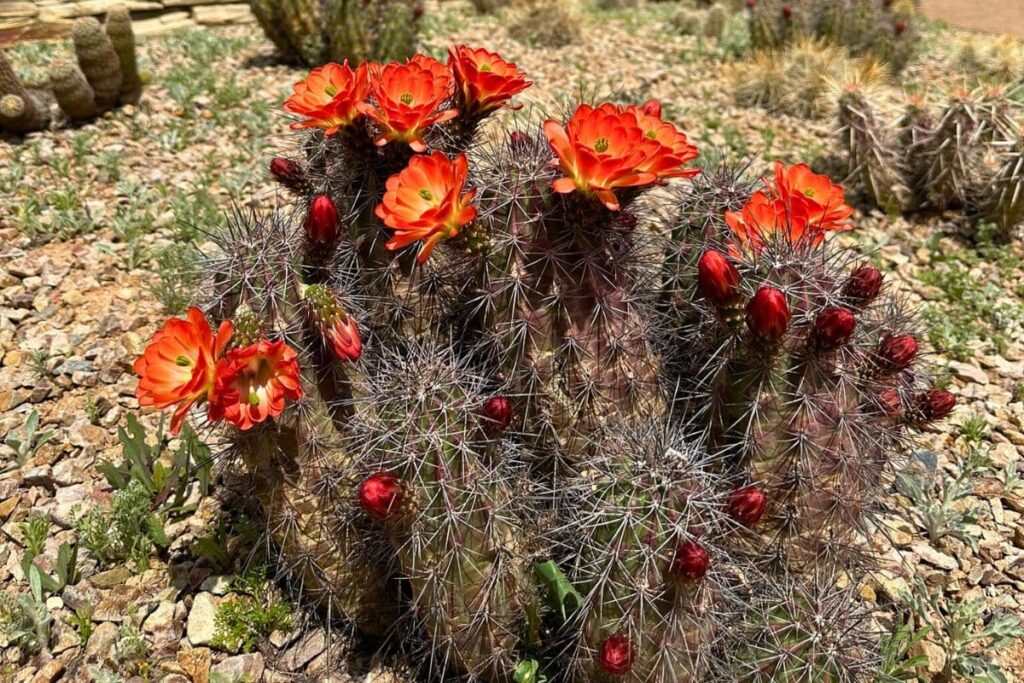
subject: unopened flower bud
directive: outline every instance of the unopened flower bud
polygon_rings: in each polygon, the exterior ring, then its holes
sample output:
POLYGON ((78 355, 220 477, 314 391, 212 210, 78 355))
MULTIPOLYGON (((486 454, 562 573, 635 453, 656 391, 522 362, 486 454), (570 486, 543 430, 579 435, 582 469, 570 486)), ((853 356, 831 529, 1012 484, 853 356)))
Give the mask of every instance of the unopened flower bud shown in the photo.
POLYGON ((762 286, 748 304, 746 312, 746 319, 747 325, 754 337, 763 341, 771 342, 779 340, 786 332, 790 319, 790 311, 784 294, 778 289, 768 286, 762 286))
POLYGON ((697 582, 704 578, 710 563, 710 557, 706 549, 698 543, 691 541, 686 541, 678 546, 671 567, 671 573, 684 581, 697 582))
POLYGON ((488 399, 483 405, 482 409, 485 427, 489 433, 496 434, 503 432, 508 428, 512 421, 513 415, 513 408, 511 400, 505 396, 495 396, 488 399))
POLYGON ((819 315, 815 322, 811 337, 812 344, 818 348, 825 350, 837 349, 847 343, 853 334, 856 327, 856 320, 852 312, 844 308, 833 307, 824 309, 819 315))
POLYGON ((864 264, 853 271, 843 287, 843 294, 852 304, 864 305, 874 300, 880 293, 883 285, 884 277, 878 270, 868 265, 864 264))
POLYGON ((305 185, 306 180, 304 171, 299 164, 292 160, 281 157, 275 157, 271 161, 269 166, 270 172, 274 179, 279 183, 290 190, 298 192, 302 190, 305 185))
POLYGON ((307 303, 309 314, 327 346, 341 362, 351 362, 359 359, 362 349, 362 342, 357 322, 343 307, 338 298, 327 286, 316 284, 304 288, 303 297, 307 303))
POLYGON ((337 239, 340 227, 339 215, 334 201, 326 195, 318 195, 312 200, 305 225, 307 234, 311 240, 321 243, 332 243, 337 239))
POLYGON ((662 106, 659 100, 651 98, 641 106, 641 110, 648 115, 660 118, 662 114, 662 106))
POLYGON ((729 500, 729 512, 732 517, 745 526, 754 526, 762 517, 767 501, 765 494, 752 485, 734 491, 729 500))
POLYGON ((909 335, 887 336, 879 346, 877 353, 878 364, 884 369, 894 372, 905 370, 913 363, 918 354, 918 345, 913 336, 909 335))
POLYGON ((944 419, 952 412, 956 404, 956 397, 951 393, 944 390, 932 390, 923 393, 916 398, 915 402, 917 410, 921 417, 926 421, 932 421, 944 419))
POLYGON ((603 670, 610 674, 625 674, 631 669, 634 657, 633 648, 627 635, 616 634, 607 638, 601 646, 599 661, 603 670))
POLYGON ((402 492, 399 480, 392 474, 388 472, 378 472, 365 479, 359 486, 359 499, 362 509, 368 514, 376 519, 381 520, 385 519, 400 506, 402 498, 402 492))
POLYGON ((704 297, 717 306, 724 306, 736 295, 740 278, 739 272, 728 260, 723 254, 717 251, 705 251, 698 261, 698 289, 704 297))

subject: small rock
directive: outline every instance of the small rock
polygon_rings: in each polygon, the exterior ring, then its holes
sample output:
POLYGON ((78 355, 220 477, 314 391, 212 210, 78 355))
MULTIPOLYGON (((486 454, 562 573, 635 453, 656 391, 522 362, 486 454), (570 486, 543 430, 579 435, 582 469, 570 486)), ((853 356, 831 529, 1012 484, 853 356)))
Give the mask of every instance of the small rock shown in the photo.
POLYGON ((125 566, 119 566, 112 569, 95 574, 90 580, 93 586, 103 589, 111 588, 118 585, 125 583, 132 575, 131 571, 125 566))
POLYGON ((188 618, 186 631, 189 642, 193 645, 207 645, 212 641, 215 633, 215 619, 217 608, 217 604, 213 595, 207 592, 197 594, 194 600, 188 618))
POLYGON ((115 642, 117 637, 117 625, 112 622, 105 622, 98 625, 92 633, 86 645, 85 655, 87 660, 105 657, 115 642))
POLYGON ((967 382, 980 385, 985 385, 989 384, 989 379, 987 373, 979 367, 966 363, 955 361, 950 361, 948 366, 950 371, 958 378, 967 382))
POLYGON ((264 669, 264 659, 262 654, 253 653, 229 657, 213 667, 211 673, 218 674, 227 680, 232 681, 255 683, 261 679, 264 669))
POLYGON ((915 544, 911 550, 920 556, 922 560, 938 568, 950 571, 959 569, 959 565, 955 559, 926 544, 915 544))
POLYGON ((50 683, 55 680, 63 673, 65 665, 63 661, 59 659, 52 659, 40 669, 32 679, 32 683, 50 683))
POLYGON ((167 601, 161 601, 150 615, 143 622, 143 630, 148 633, 155 633, 168 630, 173 624, 175 608, 175 603, 167 601))

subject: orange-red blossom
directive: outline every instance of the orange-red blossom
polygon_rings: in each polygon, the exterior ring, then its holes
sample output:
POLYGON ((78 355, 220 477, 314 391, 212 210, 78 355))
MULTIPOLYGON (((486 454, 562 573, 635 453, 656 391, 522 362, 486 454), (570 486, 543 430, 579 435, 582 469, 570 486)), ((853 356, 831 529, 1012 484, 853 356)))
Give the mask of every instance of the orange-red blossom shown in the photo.
POLYGON ((307 119, 293 124, 291 128, 323 128, 326 135, 333 135, 341 128, 348 125, 361 114, 357 106, 365 100, 369 92, 368 70, 364 63, 353 70, 346 61, 342 64, 330 63, 312 70, 306 78, 293 86, 294 93, 284 103, 285 109, 307 119))
POLYGON ((609 103, 595 107, 585 104, 579 106, 565 126, 553 120, 545 121, 543 130, 558 160, 554 162, 565 175, 553 182, 554 191, 565 194, 578 191, 595 195, 612 211, 620 210, 620 205, 614 190, 621 188, 649 186, 675 177, 691 177, 700 171, 683 167, 697 157, 697 149, 689 144, 685 135, 660 118, 660 106, 653 100, 642 107, 633 105, 626 107, 609 103))
POLYGON ((396 233, 385 245, 388 250, 401 249, 417 241, 424 241, 416 261, 424 263, 440 240, 455 237, 463 226, 475 219, 478 211, 471 203, 475 193, 474 188, 464 192, 468 176, 468 161, 465 154, 459 154, 453 161, 439 150, 429 155, 414 156, 404 170, 388 179, 382 203, 376 207, 376 215, 396 233))
POLYGON ((242 430, 248 430, 256 424, 282 414, 286 401, 301 398, 303 394, 301 386, 296 352, 282 341, 263 340, 244 348, 231 349, 217 364, 215 385, 209 409, 209 418, 214 421, 224 418, 242 430))
POLYGON ((464 109, 463 114, 479 116, 500 108, 514 96, 532 85, 523 72, 519 71, 516 64, 506 61, 497 54, 481 48, 475 49, 462 45, 450 48, 449 52, 448 65, 454 77, 456 91, 460 105, 464 109))

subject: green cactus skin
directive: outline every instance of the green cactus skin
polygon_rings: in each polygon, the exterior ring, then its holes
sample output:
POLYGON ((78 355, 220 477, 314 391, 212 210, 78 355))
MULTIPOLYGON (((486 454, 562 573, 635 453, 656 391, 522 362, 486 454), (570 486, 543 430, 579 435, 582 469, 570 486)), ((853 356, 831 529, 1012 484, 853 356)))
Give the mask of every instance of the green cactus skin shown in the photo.
POLYGON ((49 114, 43 102, 30 92, 26 92, 25 98, 10 94, 0 97, 0 128, 16 133, 26 133, 39 131, 44 129, 48 126, 50 121, 49 114))
POLYGON ((1002 141, 1001 163, 994 174, 987 182, 981 198, 978 213, 983 220, 994 224, 999 228, 1000 234, 1005 240, 1009 240, 1015 230, 1024 224, 1024 136, 1018 134, 1014 139, 1002 141))
POLYGON ((96 19, 89 17, 77 19, 72 29, 72 39, 80 68, 93 90, 96 104, 100 112, 104 112, 115 106, 121 93, 123 79, 119 57, 110 38, 96 19))
POLYGON ((913 148, 909 152, 914 160, 913 166, 920 170, 915 186, 928 205, 938 210, 965 206, 969 189, 976 180, 976 175, 980 162, 980 147, 978 143, 978 122, 976 116, 974 100, 969 96, 960 96, 952 99, 935 128, 913 148))
POLYGON ((527 615, 533 603, 529 546, 535 545, 525 513, 530 489, 523 478, 522 458, 514 446, 488 438, 481 422, 482 382, 464 365, 451 360, 446 350, 430 346, 415 346, 406 354, 384 359, 374 379, 359 392, 366 397, 368 415, 361 462, 364 473, 391 472, 403 483, 403 505, 383 522, 398 556, 399 572, 408 582, 418 620, 435 655, 432 675, 467 674, 475 680, 510 681, 515 668, 519 637, 526 633, 527 615))
POLYGON ((50 86, 60 107, 72 121, 93 119, 98 113, 93 91, 81 70, 74 63, 69 60, 57 58, 52 65, 50 75, 50 86))
POLYGON ((726 9, 721 4, 716 4, 709 9, 704 19, 702 30, 704 36, 711 39, 720 39, 722 36, 729 17, 726 9))
POLYGON ((19 79, 4 51, 0 48, 0 110, 0 129, 4 129, 17 133, 33 132, 45 129, 49 125, 50 117, 45 100, 29 90, 19 79))
POLYGON ((774 0, 760 0, 757 4, 750 8, 749 23, 750 28, 751 44, 754 50, 775 50, 781 47, 783 43, 783 32, 781 24, 781 5, 774 0))
POLYGON ((325 18, 325 14, 322 9, 320 0, 291 0, 279 2, 279 11, 285 30, 289 36, 292 47, 298 53, 305 64, 317 65, 325 62, 325 53, 322 35, 325 18))
POLYGON ((566 487, 569 508, 575 513, 562 530, 570 556, 577 558, 568 575, 584 600, 570 625, 574 640, 567 665, 576 680, 597 683, 698 683, 709 679, 710 652, 717 636, 722 588, 722 549, 715 546, 723 527, 722 506, 712 491, 725 489, 681 435, 651 422, 613 428, 601 442, 587 475, 566 487), (690 580, 672 571, 678 548, 695 543, 711 557, 706 575, 690 580), (633 657, 627 671, 608 671, 601 661, 602 646, 611 637, 627 637, 633 657))
POLYGON ((903 187, 897 155, 885 138, 883 129, 878 125, 872 110, 862 93, 849 88, 840 97, 838 111, 838 136, 841 147, 845 150, 848 161, 848 176, 859 180, 873 203, 887 213, 897 213, 904 208, 908 191, 903 187))
POLYGON ((281 2, 277 0, 250 0, 250 6, 260 26, 285 60, 291 62, 301 61, 298 53, 292 43, 288 31, 284 28, 281 2))
POLYGON ((118 58, 122 75, 119 99, 120 104, 137 103, 141 95, 142 83, 138 70, 136 56, 136 47, 130 13, 126 5, 119 5, 110 9, 106 17, 105 30, 110 39, 118 58))
POLYGON ((838 577, 831 574, 817 574, 807 579, 796 577, 762 580, 744 607, 742 622, 734 627, 731 634, 733 640, 728 647, 732 655, 731 674, 728 679, 742 683, 800 683, 811 681, 826 683, 859 683, 876 680, 880 661, 877 640, 869 624, 869 614, 858 606, 854 588, 837 589, 838 577))

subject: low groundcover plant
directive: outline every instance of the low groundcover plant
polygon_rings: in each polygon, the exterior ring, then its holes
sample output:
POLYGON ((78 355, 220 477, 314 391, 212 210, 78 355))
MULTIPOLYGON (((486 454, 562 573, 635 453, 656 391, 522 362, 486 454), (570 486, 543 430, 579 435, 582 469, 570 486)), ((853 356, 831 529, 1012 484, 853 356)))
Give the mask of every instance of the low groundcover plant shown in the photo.
POLYGON ((914 428, 950 414, 955 398, 929 384, 912 311, 886 288, 885 276, 830 236, 853 227, 843 188, 803 164, 776 166, 772 175, 755 182, 723 168, 697 169, 698 150, 652 100, 643 104, 583 103, 566 118, 507 113, 508 125, 490 117, 531 85, 519 68, 489 51, 458 46, 445 64, 420 54, 403 63, 329 64, 313 70, 285 103, 303 137, 296 157, 272 159, 269 170, 287 192, 288 204, 266 213, 236 213, 217 234, 218 249, 202 267, 204 280, 185 319, 168 320, 137 363, 139 403, 174 410, 173 430, 203 406, 207 422, 220 423, 229 446, 225 464, 247 475, 282 565, 318 607, 368 637, 387 636, 438 679, 525 680, 539 671, 573 681, 857 681, 869 679, 879 664, 877 628, 855 599, 859 580, 878 562, 871 522, 914 428))

